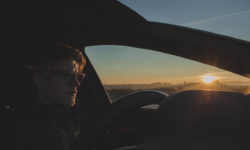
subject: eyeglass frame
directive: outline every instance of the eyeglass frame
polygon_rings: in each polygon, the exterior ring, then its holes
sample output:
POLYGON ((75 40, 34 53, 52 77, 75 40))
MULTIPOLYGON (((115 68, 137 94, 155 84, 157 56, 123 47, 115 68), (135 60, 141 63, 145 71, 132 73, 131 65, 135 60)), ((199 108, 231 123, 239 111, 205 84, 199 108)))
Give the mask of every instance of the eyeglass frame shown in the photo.
POLYGON ((55 71, 51 70, 48 70, 43 72, 53 73, 57 75, 62 76, 67 83, 73 83, 73 82, 76 76, 77 78, 77 80, 81 83, 83 82, 86 77, 86 74, 81 72, 77 72, 63 71, 59 71, 59 70, 57 71, 53 70, 55 71), (69 75, 71 75, 69 80, 69 78, 67 78, 67 75, 71 74, 69 75), (81 79, 78 78, 80 77, 81 79))

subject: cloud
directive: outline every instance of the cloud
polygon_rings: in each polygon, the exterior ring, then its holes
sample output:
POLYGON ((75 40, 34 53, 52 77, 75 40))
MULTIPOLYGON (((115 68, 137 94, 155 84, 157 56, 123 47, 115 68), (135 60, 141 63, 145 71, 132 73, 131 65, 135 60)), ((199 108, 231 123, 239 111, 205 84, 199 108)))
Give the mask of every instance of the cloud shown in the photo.
POLYGON ((116 65, 111 68, 111 70, 116 71, 121 69, 123 65, 122 64, 118 64, 116 65))
POLYGON ((244 14, 250 13, 250 10, 243 10, 245 11, 234 12, 236 13, 231 13, 223 15, 213 17, 209 18, 196 21, 184 24, 181 25, 189 26, 193 26, 203 24, 209 22, 218 20, 224 18, 228 17, 233 16, 244 14))

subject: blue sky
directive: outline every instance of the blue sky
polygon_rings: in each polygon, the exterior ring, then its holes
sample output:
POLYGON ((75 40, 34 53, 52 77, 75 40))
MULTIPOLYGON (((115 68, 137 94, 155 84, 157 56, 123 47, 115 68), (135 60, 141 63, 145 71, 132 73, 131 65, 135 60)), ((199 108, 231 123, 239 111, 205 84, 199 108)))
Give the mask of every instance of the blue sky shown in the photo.
MULTIPOLYGON (((220 69, 182 58, 171 55, 130 47, 118 46, 95 46, 87 48, 87 54, 94 65, 102 80, 105 84, 133 83, 171 82, 173 83, 182 82, 196 82, 201 80, 201 76, 208 74, 215 75, 219 81, 242 81, 250 85, 250 80, 220 69)), ((250 41, 250 0, 170 0, 119 0, 124 4, 134 10, 148 20, 173 24, 204 30, 237 38, 250 41)))
POLYGON ((194 28, 208 31, 221 34, 226 35, 245 40, 250 41, 250 0, 118 0, 122 3, 134 10, 148 20, 173 24, 194 28))

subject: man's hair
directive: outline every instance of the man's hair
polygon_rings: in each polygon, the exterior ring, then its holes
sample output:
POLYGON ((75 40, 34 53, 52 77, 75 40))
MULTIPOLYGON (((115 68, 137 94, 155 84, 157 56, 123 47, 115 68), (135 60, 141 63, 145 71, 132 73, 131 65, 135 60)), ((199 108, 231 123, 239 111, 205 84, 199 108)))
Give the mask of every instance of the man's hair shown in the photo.
POLYGON ((58 61, 71 59, 76 60, 80 67, 80 71, 82 71, 86 64, 86 60, 80 50, 71 46, 67 44, 59 43, 57 43, 53 46, 49 46, 51 47, 46 50, 43 50, 40 54, 36 61, 35 68, 36 69, 42 68, 47 65, 53 65, 57 63, 58 61))

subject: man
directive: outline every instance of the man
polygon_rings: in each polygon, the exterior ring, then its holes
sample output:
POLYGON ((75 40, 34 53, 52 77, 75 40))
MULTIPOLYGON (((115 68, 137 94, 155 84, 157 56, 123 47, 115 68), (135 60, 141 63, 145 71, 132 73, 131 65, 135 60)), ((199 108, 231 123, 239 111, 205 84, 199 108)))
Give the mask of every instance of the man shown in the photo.
POLYGON ((81 130, 80 126, 88 128, 88 119, 83 112, 73 113, 71 108, 75 106, 76 103, 77 89, 86 76, 82 72, 86 64, 85 59, 80 51, 67 45, 57 43, 55 46, 50 47, 51 49, 40 55, 33 69, 33 84, 36 91, 36 98, 34 99, 34 103, 28 112, 30 112, 22 116, 18 123, 17 132, 17 144, 19 148, 41 150, 67 150, 71 142, 73 142, 81 130))
POLYGON ((80 86, 80 82, 84 81, 85 76, 82 72, 86 63, 86 62, 81 52, 77 49, 72 48, 69 46, 63 45, 59 46, 58 43, 54 51, 48 52, 51 53, 41 60, 37 66, 33 77, 35 86, 36 86, 39 103, 40 102, 44 104, 57 105, 74 106, 77 92, 77 88, 80 86))

